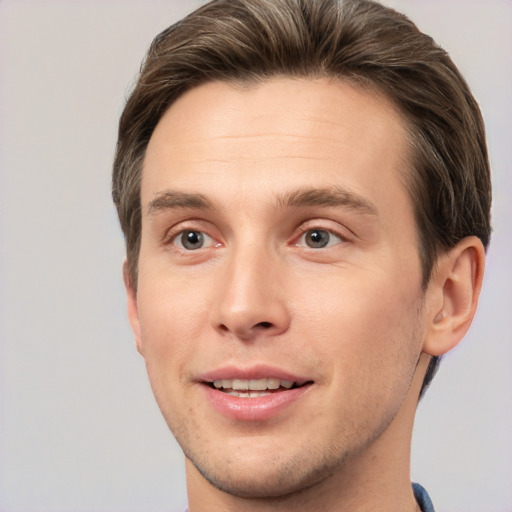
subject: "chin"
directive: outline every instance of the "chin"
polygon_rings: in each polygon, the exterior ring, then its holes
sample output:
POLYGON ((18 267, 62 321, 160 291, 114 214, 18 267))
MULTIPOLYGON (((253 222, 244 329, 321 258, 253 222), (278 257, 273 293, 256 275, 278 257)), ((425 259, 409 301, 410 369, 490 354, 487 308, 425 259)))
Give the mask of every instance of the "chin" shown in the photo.
POLYGON ((248 499, 284 498, 307 489, 330 478, 340 463, 339 459, 334 463, 319 457, 317 464, 312 464, 311 458, 307 463, 308 457, 293 457, 286 461, 273 459, 261 460, 251 464, 242 457, 225 463, 223 468, 199 461, 187 456, 198 471, 212 486, 232 496, 248 499))

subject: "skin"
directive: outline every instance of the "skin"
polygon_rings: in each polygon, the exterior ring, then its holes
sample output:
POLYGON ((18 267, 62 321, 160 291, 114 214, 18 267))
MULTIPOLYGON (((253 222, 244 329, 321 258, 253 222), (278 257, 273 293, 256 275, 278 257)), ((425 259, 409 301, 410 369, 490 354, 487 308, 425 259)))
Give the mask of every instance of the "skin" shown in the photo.
POLYGON ((167 423, 185 452, 190 511, 322 510, 329 511, 418 511, 409 480, 410 439, 417 399, 429 357, 447 352, 462 338, 473 317, 482 279, 484 252, 480 242, 471 236, 440 257, 427 290, 423 289, 412 203, 403 184, 409 171, 407 137, 402 118, 385 98, 339 81, 280 78, 242 89, 220 81, 202 85, 181 96, 164 115, 149 141, 142 176, 142 232, 137 292, 125 267, 129 318, 157 400, 167 423), (201 375, 225 365, 246 368, 256 364, 273 365, 313 382, 298 400, 265 421, 242 421, 224 416, 206 400, 201 375), (204 245, 191 251, 182 245, 184 229, 202 233, 204 245), (326 247, 310 247, 308 235, 318 229, 329 240, 326 247))

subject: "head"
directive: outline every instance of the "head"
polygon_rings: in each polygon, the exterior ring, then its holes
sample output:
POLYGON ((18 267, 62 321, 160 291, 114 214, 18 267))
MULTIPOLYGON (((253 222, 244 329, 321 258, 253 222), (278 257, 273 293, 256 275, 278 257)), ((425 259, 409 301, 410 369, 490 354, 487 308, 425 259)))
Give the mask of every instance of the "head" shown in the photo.
MULTIPOLYGON (((400 149, 405 157, 400 179, 411 206, 414 244, 420 272, 420 289, 426 291, 442 257, 468 237, 478 237, 485 248, 489 241, 490 179, 483 124, 478 107, 464 80, 446 53, 404 16, 377 3, 369 1, 301 0, 221 0, 211 2, 160 34, 154 41, 142 66, 140 76, 121 117, 113 180, 113 194, 127 245, 127 279, 135 294, 138 288, 143 213, 141 186, 145 166, 154 164, 154 151, 148 156, 148 146, 153 139, 153 147, 166 138, 159 134, 181 119, 177 114, 183 106, 193 107, 192 94, 200 90, 204 100, 216 89, 221 99, 228 85, 239 96, 245 91, 271 90, 284 101, 286 97, 279 84, 292 82, 323 84, 326 102, 338 85, 349 97, 353 94, 384 100, 388 112, 400 126, 400 149)), ((430 360, 421 391, 425 389, 435 372, 439 360, 436 355, 430 360)), ((202 196, 170 198, 175 202, 185 200, 194 208, 205 208, 202 196)), ((413 332, 416 318, 412 318, 403 329, 413 332)), ((307 102, 306 87, 295 96, 307 102)), ((421 310, 422 301, 419 297, 412 310, 421 310)), ((272 327, 273 322, 263 322, 260 328, 272 327)), ((152 209, 162 207, 157 200, 152 209)), ((404 359, 410 359, 412 354, 404 353, 404 359)))
MULTIPOLYGON (((257 84, 277 76, 302 77, 329 77, 352 83, 359 88, 381 92, 397 107, 407 126, 411 152, 410 173, 404 180, 414 206, 424 286, 427 285, 438 254, 454 246, 466 236, 476 235, 487 248, 490 236, 490 176, 483 122, 478 106, 465 81, 445 51, 404 16, 375 2, 367 1, 228 0, 211 2, 156 37, 142 66, 140 76, 121 117, 113 177, 113 195, 126 241, 128 266, 133 284, 136 289, 141 232, 140 182, 146 148, 154 129, 164 113, 181 94, 202 83, 218 80, 243 85, 257 84)), ((433 357, 426 375, 423 392, 436 372, 440 358, 433 357)))

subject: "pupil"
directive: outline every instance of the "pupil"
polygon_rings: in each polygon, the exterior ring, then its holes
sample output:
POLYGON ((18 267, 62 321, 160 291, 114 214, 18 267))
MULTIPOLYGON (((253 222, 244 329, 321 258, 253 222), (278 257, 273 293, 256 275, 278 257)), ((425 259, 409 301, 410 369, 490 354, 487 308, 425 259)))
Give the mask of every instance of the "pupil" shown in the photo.
POLYGON ((181 241, 184 247, 191 250, 197 249, 201 247, 203 243, 203 237, 202 233, 195 231, 185 231, 181 237, 181 241))
POLYGON ((323 248, 328 244, 329 240, 329 235, 326 231, 322 230, 313 230, 308 233, 306 237, 306 241, 307 245, 313 248, 323 248))

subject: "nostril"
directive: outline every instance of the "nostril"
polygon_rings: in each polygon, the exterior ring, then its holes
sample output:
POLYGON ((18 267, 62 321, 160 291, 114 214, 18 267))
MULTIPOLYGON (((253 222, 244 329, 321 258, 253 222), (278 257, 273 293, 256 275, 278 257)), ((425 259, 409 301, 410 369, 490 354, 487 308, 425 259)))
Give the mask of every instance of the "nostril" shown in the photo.
POLYGON ((277 332, 277 325, 270 321, 265 321, 254 323, 250 322, 237 322, 235 321, 231 323, 218 323, 216 326, 216 330, 221 333, 226 334, 233 334, 241 339, 249 339, 259 335, 265 336, 270 335, 275 332, 277 332))
POLYGON ((256 327, 261 327, 265 329, 268 329, 272 327, 272 323, 268 322, 264 321, 266 322, 261 322, 257 324, 256 323, 256 327))

